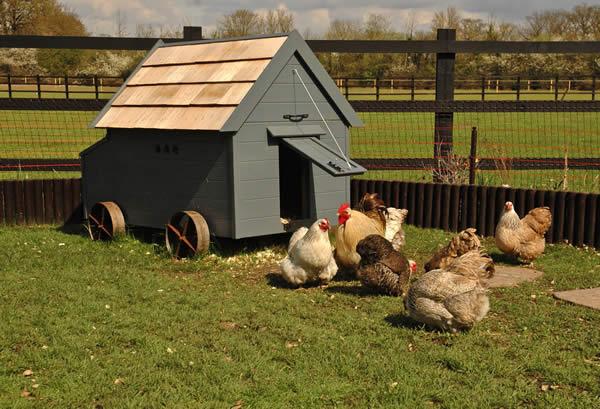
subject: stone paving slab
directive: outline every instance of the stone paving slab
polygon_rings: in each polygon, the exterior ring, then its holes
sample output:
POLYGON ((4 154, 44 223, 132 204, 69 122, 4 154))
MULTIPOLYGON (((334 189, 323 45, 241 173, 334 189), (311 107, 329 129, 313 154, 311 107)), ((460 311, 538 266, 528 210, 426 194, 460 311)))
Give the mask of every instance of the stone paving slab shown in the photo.
POLYGON ((585 289, 580 289, 564 291, 555 292, 553 293, 554 297, 562 300, 592 308, 600 311, 600 286, 599 288, 585 289))
POLYGON ((524 282, 530 282, 535 280, 542 276, 543 272, 534 269, 517 266, 512 266, 496 265, 494 276, 486 281, 489 288, 496 288, 515 287, 524 282))

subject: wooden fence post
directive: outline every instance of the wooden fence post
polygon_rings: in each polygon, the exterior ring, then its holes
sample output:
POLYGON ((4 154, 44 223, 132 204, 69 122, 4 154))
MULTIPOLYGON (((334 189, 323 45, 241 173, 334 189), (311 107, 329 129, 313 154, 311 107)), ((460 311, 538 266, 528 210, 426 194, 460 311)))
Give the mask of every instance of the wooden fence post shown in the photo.
POLYGON ((485 99, 485 77, 482 77, 481 80, 481 100, 484 101, 485 99))
POLYGON ((413 75, 411 78, 411 101, 414 101, 415 99, 415 78, 413 75))
POLYGON ((41 80, 40 75, 36 75, 36 79, 37 93, 38 99, 40 99, 42 98, 41 87, 41 80))
MULTIPOLYGON (((435 117, 434 140, 434 159, 436 159, 438 164, 438 170, 434 174, 434 182, 440 182, 440 175, 444 173, 447 169, 442 169, 443 164, 443 160, 448 158, 452 154, 453 130, 453 112, 436 112, 435 117)), ((455 53, 438 53, 436 56, 436 102, 447 101, 452 101, 454 98, 454 83, 455 53)), ((452 29, 437 29, 437 40, 443 43, 456 40, 456 30, 452 29)))
POLYGON ((68 75, 65 75, 64 78, 65 85, 64 83, 65 89, 65 95, 66 99, 69 99, 69 84, 68 75))
POLYGON ((475 183, 476 169, 477 144, 477 140, 478 136, 477 127, 472 127, 471 136, 471 142, 469 162, 469 184, 472 185, 475 183))
POLYGON ((202 27, 194 26, 184 26, 183 29, 183 39, 186 41, 202 40, 203 39, 202 32, 202 27))
POLYGON ((346 78, 342 81, 344 81, 344 89, 346 100, 350 99, 349 98, 349 80, 350 79, 346 78))
POLYGON ((93 80, 94 87, 95 91, 95 99, 98 100, 99 98, 99 88, 98 79, 97 75, 94 75, 93 80))
POLYGON ((7 75, 8 91, 8 97, 11 98, 12 98, 12 81, 10 71, 7 75))

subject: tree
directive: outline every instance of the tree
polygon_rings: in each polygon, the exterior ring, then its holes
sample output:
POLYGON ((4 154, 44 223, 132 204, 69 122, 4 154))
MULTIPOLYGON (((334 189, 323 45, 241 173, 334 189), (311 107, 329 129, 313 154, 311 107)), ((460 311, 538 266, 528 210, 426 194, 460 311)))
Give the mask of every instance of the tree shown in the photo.
POLYGON ((441 11, 435 12, 432 22, 432 30, 435 31, 442 28, 453 29, 458 29, 461 21, 461 17, 459 11, 454 7, 448 7, 445 11, 441 11))
POLYGON ((226 15, 218 21, 216 30, 215 37, 237 37, 251 35, 260 33, 262 28, 262 20, 260 15, 248 9, 239 9, 230 14, 226 15))
POLYGON ((289 32, 294 30, 294 18, 291 12, 282 7, 273 10, 269 10, 266 14, 263 19, 263 33, 278 33, 289 32))

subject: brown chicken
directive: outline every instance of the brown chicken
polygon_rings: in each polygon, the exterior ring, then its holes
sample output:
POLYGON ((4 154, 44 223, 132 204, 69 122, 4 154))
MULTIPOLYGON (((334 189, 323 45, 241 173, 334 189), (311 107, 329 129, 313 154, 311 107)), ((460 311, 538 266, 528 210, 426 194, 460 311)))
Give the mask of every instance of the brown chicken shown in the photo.
POLYGON ((408 213, 407 209, 399 209, 392 207, 386 207, 384 202, 377 193, 365 193, 358 204, 354 209, 361 212, 370 218, 381 224, 385 232, 386 239, 392 243, 395 250, 400 251, 405 243, 405 235, 402 226, 408 213))
POLYGON ((379 197, 378 193, 365 193, 357 205, 356 204, 355 210, 359 211, 382 225, 382 227, 385 231, 387 214, 387 209, 383 200, 379 197))
POLYGON ((369 217, 357 210, 352 210, 348 204, 342 204, 338 210, 338 226, 336 231, 335 254, 337 265, 353 273, 358 266, 360 261, 360 256, 356 251, 356 247, 359 241, 368 236, 374 234, 384 236, 384 227, 376 220, 369 217))
POLYGON ((413 260, 408 260, 404 255, 395 250, 390 242, 380 235, 369 235, 358 243, 356 249, 361 258, 357 274, 358 277, 365 286, 373 289, 383 294, 395 296, 399 296, 403 295, 411 275, 416 272, 416 264, 413 260))
POLYGON ((444 269, 456 258, 472 250, 481 250, 481 243, 476 233, 476 228, 468 228, 452 238, 450 242, 445 246, 439 249, 424 266, 426 272, 436 269, 444 269))
POLYGON ((417 321, 441 330, 454 332, 464 329, 469 329, 486 315, 489 310, 489 300, 486 294, 486 289, 481 279, 485 277, 493 262, 489 257, 477 250, 472 250, 453 260, 446 268, 433 270, 424 274, 411 284, 404 301, 405 308, 409 316, 417 321))
POLYGON ((513 255, 525 262, 532 263, 536 258, 542 254, 545 248, 545 235, 552 223, 552 215, 548 207, 540 207, 532 209, 526 216, 521 219, 515 211, 512 202, 505 202, 504 211, 496 227, 495 236, 495 242, 497 247, 504 253, 513 255))

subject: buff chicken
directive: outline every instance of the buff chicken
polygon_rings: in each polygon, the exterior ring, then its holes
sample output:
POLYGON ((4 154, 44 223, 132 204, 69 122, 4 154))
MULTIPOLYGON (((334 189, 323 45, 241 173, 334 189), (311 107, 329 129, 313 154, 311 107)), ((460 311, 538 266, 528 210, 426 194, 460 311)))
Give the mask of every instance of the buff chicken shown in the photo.
POLYGON ((439 249, 424 266, 426 272, 435 269, 444 269, 456 258, 472 250, 477 250, 481 249, 481 243, 476 233, 476 228, 469 228, 462 231, 452 238, 450 242, 445 246, 439 249))
POLYGON ((374 234, 384 236, 385 230, 384 226, 375 219, 368 216, 357 210, 353 210, 347 203, 340 206, 338 210, 338 226, 336 230, 335 255, 338 265, 342 268, 354 272, 359 265, 360 257, 356 250, 358 242, 368 236, 374 234))
POLYGON ((361 258, 357 274, 358 277, 365 286, 384 294, 395 296, 400 296, 404 294, 411 275, 416 272, 416 264, 413 260, 408 260, 405 256, 394 249, 392 243, 379 235, 369 235, 358 243, 356 249, 361 258))
POLYGON ((300 285, 310 282, 316 282, 327 283, 334 277, 337 272, 338 268, 333 256, 331 244, 329 240, 329 233, 330 225, 327 219, 320 219, 309 228, 302 227, 293 234, 288 245, 288 253, 284 260, 280 263, 281 274, 284 279, 290 283, 296 285, 300 285))
POLYGON ((552 215, 549 207, 539 207, 533 209, 521 219, 514 209, 512 202, 506 202, 503 213, 496 227, 495 236, 495 240, 496 246, 503 252, 515 256, 524 262, 531 263, 542 254, 545 248, 545 235, 552 223, 552 215))
POLYGON ((405 308, 409 316, 415 320, 434 328, 452 332, 472 328, 475 324, 483 319, 489 310, 489 301, 482 279, 488 277, 490 268, 493 262, 488 256, 477 250, 472 250, 455 259, 445 268, 433 270, 424 274, 411 284, 404 301, 405 308))

